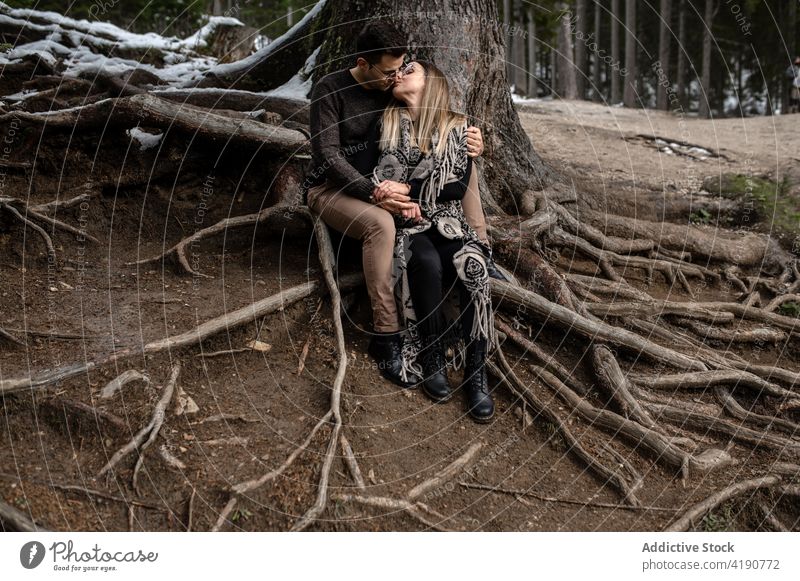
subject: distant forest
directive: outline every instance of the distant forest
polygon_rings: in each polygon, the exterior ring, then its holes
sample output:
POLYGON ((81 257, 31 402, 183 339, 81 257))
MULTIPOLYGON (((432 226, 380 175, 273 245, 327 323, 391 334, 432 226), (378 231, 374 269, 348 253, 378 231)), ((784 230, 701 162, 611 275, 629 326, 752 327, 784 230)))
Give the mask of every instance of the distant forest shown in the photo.
MULTIPOLYGON (((791 0, 574 0, 570 2, 551 0, 498 0, 497 5, 498 23, 505 39, 509 79, 514 94, 521 98, 551 97, 596 100, 625 106, 680 110, 705 116, 737 116, 786 112, 790 83, 790 67, 798 53, 798 2, 791 0)), ((255 48, 283 34, 316 4, 285 0, 78 0, 68 4, 63 0, 6 0, 12 6, 57 11, 74 18, 109 21, 133 31, 185 37, 199 29, 211 14, 235 17, 260 32, 255 48)))

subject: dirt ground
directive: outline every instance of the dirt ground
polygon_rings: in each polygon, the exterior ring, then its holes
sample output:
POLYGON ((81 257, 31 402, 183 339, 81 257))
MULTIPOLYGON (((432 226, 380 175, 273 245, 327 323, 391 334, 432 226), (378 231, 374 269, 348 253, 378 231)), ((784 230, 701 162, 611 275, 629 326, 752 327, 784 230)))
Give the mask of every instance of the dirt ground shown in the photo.
MULTIPOLYGON (((230 485, 259 476, 280 465, 326 411, 335 370, 335 339, 328 303, 312 297, 280 313, 218 335, 194 347, 125 360, 43 390, 4 397, 0 439, 0 496, 50 530, 185 530, 191 517, 193 530, 210 530, 225 505, 230 485), (145 425, 176 360, 182 364, 178 385, 196 402, 199 412, 177 416, 170 411, 156 444, 146 452, 138 497, 130 486, 134 456, 120 463, 115 477, 94 478, 113 453, 145 425), (132 383, 107 402, 97 398, 106 383, 129 368, 149 375, 152 384, 132 383), (65 401, 88 403, 122 418, 127 429, 64 411, 65 401), (114 501, 64 489, 63 484, 92 488, 119 497, 114 501), (186 466, 181 469, 168 466, 157 452, 162 445, 186 466), (244 348, 255 338, 272 346, 266 353, 244 348), (296 373, 305 342, 310 344, 303 372, 296 373), (135 499, 146 505, 133 508, 118 498, 135 499), (206 422, 223 413, 227 419, 206 422)), ((418 391, 401 391, 380 377, 366 354, 370 317, 365 290, 360 289, 346 314, 345 329, 349 362, 343 397, 344 428, 367 482, 367 494, 399 497, 458 457, 476 440, 484 443, 472 468, 422 499, 448 519, 441 525, 456 530, 512 531, 646 531, 663 529, 682 509, 733 482, 768 472, 771 463, 791 457, 730 444, 738 464, 706 474, 692 473, 687 482, 621 437, 615 438, 567 413, 562 402, 529 375, 524 361, 512 361, 515 371, 566 420, 584 445, 594 449, 605 439, 644 476, 640 509, 617 506, 621 499, 576 459, 540 417, 527 426, 519 403, 501 384, 496 389, 497 419, 481 426, 466 417, 461 393, 444 405, 433 404, 418 391), (484 490, 471 485, 504 488, 518 493, 484 490)), ((65 338, 28 336, 26 347, 0 343, 0 378, 9 379, 95 358, 122 346, 135 346, 188 330, 205 321, 320 275, 314 246, 261 231, 232 232, 196 246, 199 270, 215 278, 192 278, 169 263, 134 267, 125 263, 160 252, 179 240, 197 217, 198 183, 176 187, 174 194, 135 188, 94 201, 84 217, 78 209, 59 217, 69 222, 84 219, 101 244, 82 244, 62 232, 54 234, 60 263, 49 269, 42 242, 9 220, 0 223, 0 326, 22 338, 21 329, 75 335, 65 338)), ((521 119, 543 159, 577 180, 599 180, 612 196, 616 188, 668 188, 693 194, 705 177, 722 171, 791 172, 798 161, 800 116, 714 121, 683 120, 666 114, 563 101, 521 105, 521 119), (655 134, 720 151, 726 158, 697 159, 661 152, 636 134, 655 134)), ((286 530, 311 506, 329 431, 323 428, 287 472, 242 500, 224 530, 286 530)), ((796 500, 759 494, 723 505, 698 526, 705 530, 767 530, 757 504, 762 503, 798 531, 796 500)), ((425 526, 402 512, 332 502, 312 530, 424 530, 425 526)), ((553 328, 531 326, 531 337, 590 386, 594 385, 582 362, 584 341, 553 328)), ((206 226, 225 216, 259 210, 264 188, 237 197, 236 183, 219 182, 203 219, 206 226)), ((800 344, 797 337, 758 349, 707 342, 750 359, 800 372, 800 344)), ((353 484, 342 461, 334 463, 331 492, 353 492, 353 484)), ((41 203, 51 198, 33 189, 29 195, 22 175, 6 193, 41 203)), ((562 269, 595 274, 594 265, 564 258, 562 269)), ((698 299, 723 300, 724 290, 697 287, 698 299)), ((658 277, 648 291, 657 296, 669 294, 669 285, 658 277)), ((643 374, 651 367, 627 353, 622 360, 643 374)), ((702 447, 719 447, 720 437, 693 437, 702 447)), ((67 173, 81 174, 76 160, 68 160, 67 173)), ((626 272, 627 280, 644 288, 644 279, 626 272)), ((341 272, 355 268, 352 256, 342 261, 341 272)), ((692 395, 682 397, 682 405, 692 405, 692 395)))

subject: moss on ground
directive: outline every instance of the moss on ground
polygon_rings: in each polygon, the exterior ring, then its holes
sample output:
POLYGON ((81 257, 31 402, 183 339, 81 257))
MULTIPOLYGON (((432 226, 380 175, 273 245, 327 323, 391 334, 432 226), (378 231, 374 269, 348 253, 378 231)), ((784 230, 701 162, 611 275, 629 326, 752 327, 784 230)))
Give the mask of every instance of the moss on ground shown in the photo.
MULTIPOLYGON (((710 192, 739 202, 740 210, 734 221, 741 226, 758 226, 757 230, 769 232, 782 241, 790 241, 800 238, 800 188, 794 188, 786 177, 780 183, 764 176, 727 173, 710 177, 704 181, 703 188, 710 192)), ((703 216, 696 216, 701 222, 703 216)))

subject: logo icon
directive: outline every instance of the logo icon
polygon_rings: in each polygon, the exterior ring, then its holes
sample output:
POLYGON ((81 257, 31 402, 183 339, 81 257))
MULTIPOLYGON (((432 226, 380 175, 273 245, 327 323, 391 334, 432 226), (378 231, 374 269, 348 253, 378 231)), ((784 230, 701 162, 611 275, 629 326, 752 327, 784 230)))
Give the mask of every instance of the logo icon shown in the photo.
POLYGON ((20 561, 23 567, 27 569, 33 569, 40 565, 45 556, 45 548, 43 544, 37 541, 31 541, 23 545, 20 551, 20 561))

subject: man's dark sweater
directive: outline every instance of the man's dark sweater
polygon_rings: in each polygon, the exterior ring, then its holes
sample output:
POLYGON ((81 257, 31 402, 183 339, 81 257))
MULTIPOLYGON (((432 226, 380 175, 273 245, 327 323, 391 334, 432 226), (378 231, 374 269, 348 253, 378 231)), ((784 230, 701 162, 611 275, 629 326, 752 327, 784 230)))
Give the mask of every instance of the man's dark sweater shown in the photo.
POLYGON ((308 170, 308 186, 313 187, 326 181, 341 188, 344 193, 367 201, 375 188, 368 177, 377 163, 378 152, 373 140, 376 123, 392 97, 391 90, 365 89, 355 79, 348 69, 328 74, 317 82, 312 92, 310 111, 310 122, 312 157, 308 170))

